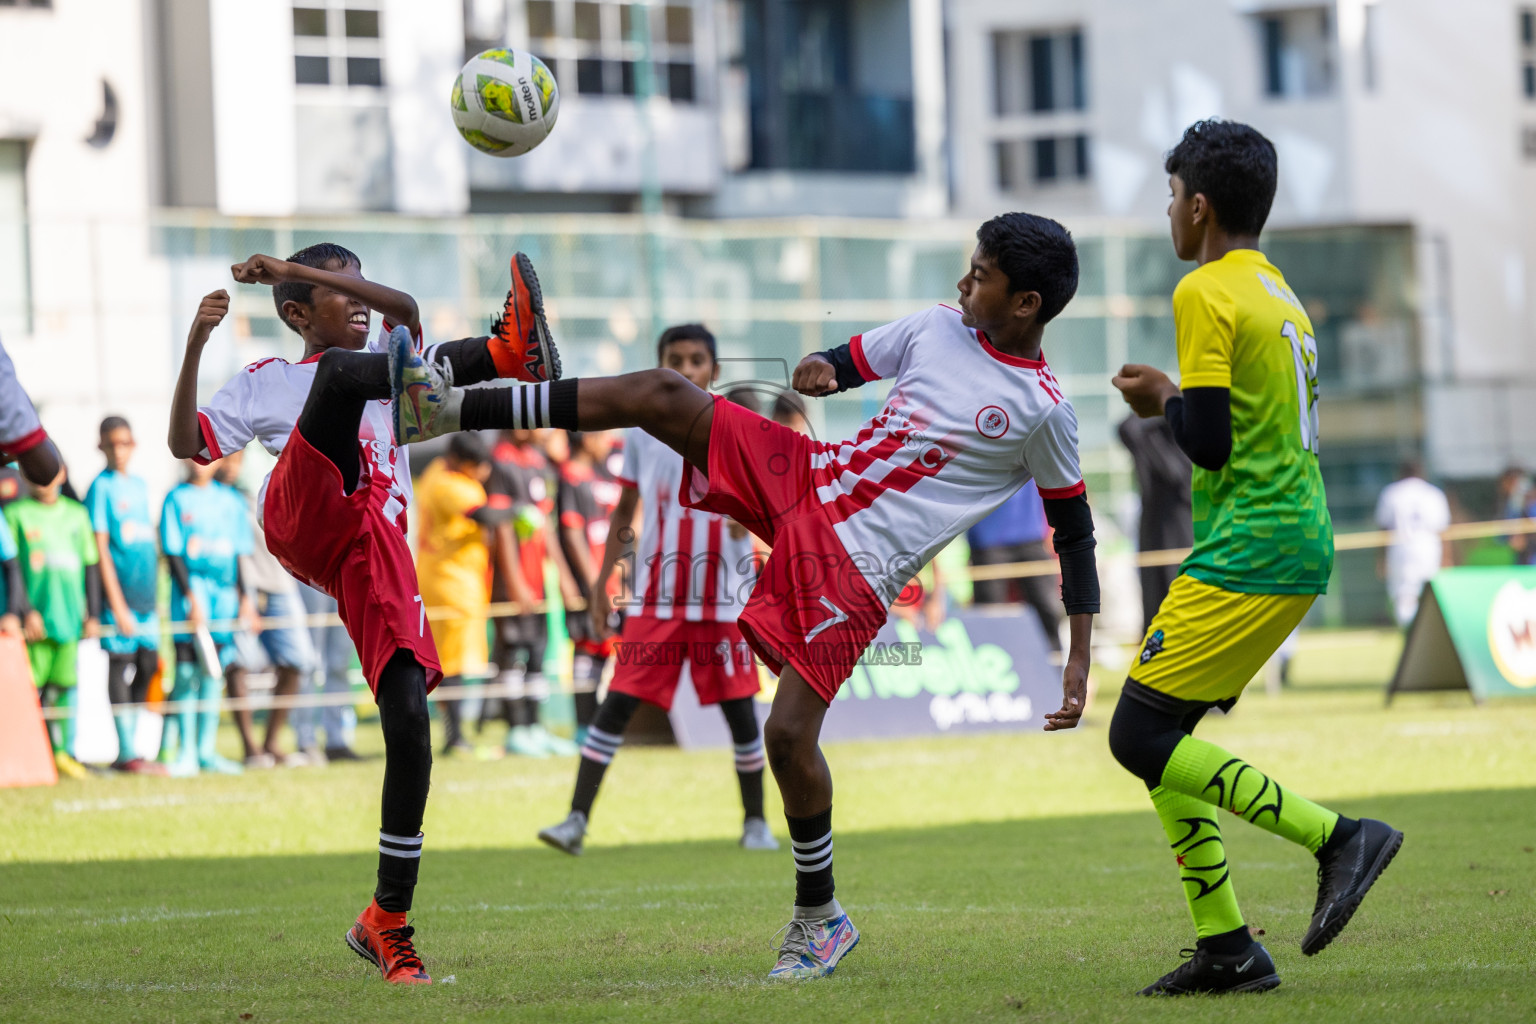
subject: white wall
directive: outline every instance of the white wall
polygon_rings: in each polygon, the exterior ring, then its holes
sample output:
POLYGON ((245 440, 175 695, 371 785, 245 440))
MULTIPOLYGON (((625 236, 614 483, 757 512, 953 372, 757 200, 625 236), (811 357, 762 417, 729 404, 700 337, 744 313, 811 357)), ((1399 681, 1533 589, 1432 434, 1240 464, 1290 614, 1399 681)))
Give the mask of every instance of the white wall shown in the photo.
MULTIPOLYGON (((102 464, 95 450, 99 418, 111 411, 129 416, 145 445, 162 445, 173 373, 171 335, 161 300, 166 286, 164 264, 152 254, 146 220, 151 194, 149 141, 150 95, 144 57, 148 15, 141 0, 94 3, 84 0, 56 0, 53 9, 0 8, 0 136, 32 138, 26 177, 34 331, 3 338, 20 375, 67 459, 77 484, 84 487, 102 464), (111 83, 120 106, 117 132, 109 145, 98 149, 85 144, 102 110, 102 78, 111 83), (70 74, 60 74, 57 55, 70 53, 70 74)), ((155 489, 167 487, 173 467, 164 459, 145 459, 155 489)))
POLYGON ((295 103, 292 4, 284 0, 209 0, 213 55, 214 117, 218 211, 236 215, 288 215, 295 211, 297 199, 295 103))
POLYGON ((384 64, 389 103, 389 126, 393 149, 394 207, 402 213, 425 215, 453 215, 468 209, 467 155, 472 151, 458 135, 449 113, 449 94, 462 62, 464 42, 462 8, 458 2, 430 3, 425 0, 386 0, 383 8, 384 64))

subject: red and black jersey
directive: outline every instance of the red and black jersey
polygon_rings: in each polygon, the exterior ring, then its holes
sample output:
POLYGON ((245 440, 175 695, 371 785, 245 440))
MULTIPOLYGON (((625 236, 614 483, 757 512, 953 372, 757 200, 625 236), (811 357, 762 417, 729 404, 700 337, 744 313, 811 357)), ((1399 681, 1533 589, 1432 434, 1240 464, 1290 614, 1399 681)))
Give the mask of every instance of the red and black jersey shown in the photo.
MULTIPOLYGON (((556 510, 556 473, 547 456, 534 445, 517 445, 501 441, 492 451, 493 470, 485 489, 493 503, 498 496, 510 502, 513 513, 512 523, 519 544, 519 561, 525 581, 535 598, 544 598, 544 567, 548 552, 550 518, 556 510)), ((510 595, 498 567, 493 574, 492 602, 506 601, 510 595)))

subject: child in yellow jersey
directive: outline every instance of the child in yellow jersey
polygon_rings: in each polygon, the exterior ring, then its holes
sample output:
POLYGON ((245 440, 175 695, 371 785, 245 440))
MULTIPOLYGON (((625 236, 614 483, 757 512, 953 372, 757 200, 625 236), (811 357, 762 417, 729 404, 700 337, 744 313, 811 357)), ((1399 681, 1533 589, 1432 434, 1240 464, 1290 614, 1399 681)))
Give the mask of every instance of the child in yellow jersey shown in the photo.
POLYGON ((1235 899, 1215 809, 1222 808, 1310 850, 1319 861, 1319 891, 1312 921, 1301 944, 1304 955, 1317 954, 1340 932, 1402 843, 1402 834, 1381 821, 1345 818, 1286 790, 1246 762, 1190 734, 1209 708, 1231 709, 1244 688, 1326 589, 1333 562, 1332 530, 1318 465, 1317 346, 1306 312, 1282 275, 1257 246, 1276 191, 1276 155, 1272 143, 1248 125, 1210 119, 1191 126, 1165 161, 1173 197, 1168 212, 1177 256, 1199 263, 1175 288, 1173 299, 1181 387, 1151 366, 1127 365, 1113 381, 1138 416, 1166 416, 1175 438, 1194 463, 1192 490, 1195 544, 1152 622, 1125 685, 1110 728, 1110 748, 1122 765, 1145 781, 1174 852, 1199 937, 1194 955, 1141 992, 1145 995, 1268 990, 1281 983, 1269 953, 1250 935, 1235 899))
MULTIPOLYGON (((481 672, 488 664, 487 624, 489 595, 489 549, 486 528, 511 517, 510 505, 498 510, 488 500, 484 485, 491 472, 491 456, 474 434, 457 433, 451 437, 447 454, 429 464, 416 486, 419 532, 417 571, 423 602, 429 608, 451 613, 449 617, 432 619, 431 629, 444 671, 444 686, 459 686, 467 673, 481 672)), ((446 727, 445 754, 469 749, 460 729, 459 701, 441 701, 446 727)))

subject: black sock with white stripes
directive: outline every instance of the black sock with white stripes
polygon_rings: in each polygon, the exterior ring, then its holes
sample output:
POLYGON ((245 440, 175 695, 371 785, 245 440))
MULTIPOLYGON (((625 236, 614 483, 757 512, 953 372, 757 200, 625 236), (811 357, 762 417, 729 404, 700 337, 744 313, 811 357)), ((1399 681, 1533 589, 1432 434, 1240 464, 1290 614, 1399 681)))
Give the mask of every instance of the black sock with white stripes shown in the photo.
POLYGON ((763 783, 765 760, 763 741, 760 737, 748 743, 734 745, 735 764, 744 812, 744 819, 764 818, 764 788, 763 783))
POLYGON ((498 388, 472 388, 464 392, 459 424, 462 430, 515 429, 539 429, 543 428, 576 429, 576 400, 577 378, 558 381, 498 388))
POLYGON ((577 778, 571 804, 571 811, 578 811, 590 819, 592 807, 607 769, 623 741, 622 735, 616 735, 605 731, 594 724, 589 728, 581 750, 577 778))
POLYGON ((831 821, 832 810, 830 806, 822 813, 800 819, 786 814, 796 868, 796 906, 804 908, 822 907, 832 903, 835 889, 832 870, 833 848, 831 821))
POLYGON ((417 883, 423 838, 423 834, 418 832, 415 836, 400 836, 381 831, 379 847, 380 854, 375 899, 381 909, 393 913, 408 912, 411 908, 414 889, 417 883))

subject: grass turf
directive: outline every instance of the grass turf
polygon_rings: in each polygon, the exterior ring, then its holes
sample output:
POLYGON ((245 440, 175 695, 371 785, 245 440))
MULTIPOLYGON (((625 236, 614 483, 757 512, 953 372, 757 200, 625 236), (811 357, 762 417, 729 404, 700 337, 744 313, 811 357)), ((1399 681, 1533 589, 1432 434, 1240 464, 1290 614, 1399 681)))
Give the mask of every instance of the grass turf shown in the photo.
POLYGON ((0 988, 0 1021, 722 1020, 1114 1020, 1273 1020, 1516 1021, 1536 1017, 1536 704, 1513 702, 1474 709, 1464 697, 1414 696, 1382 710, 1379 682, 1391 669, 1392 641, 1318 637, 1297 658, 1297 687, 1276 699, 1255 692, 1229 717, 1207 721, 1200 732, 1269 771, 1284 785, 1350 813, 1383 817, 1407 832, 1406 846, 1340 939, 1316 959, 1297 949, 1314 897, 1314 869, 1305 852, 1228 816, 1223 819, 1240 903, 1274 955, 1285 984, 1265 996, 1146 1001, 1129 994, 1173 966, 1193 935, 1167 848, 1141 786, 1113 764, 1104 746, 1113 685, 1078 732, 841 744, 827 750, 836 779, 837 881, 864 941, 829 981, 768 985, 768 939, 787 916, 793 870, 787 854, 752 854, 734 847, 738 811, 728 751, 623 750, 598 805, 586 856, 573 860, 537 845, 532 833, 563 815, 573 762, 440 762, 436 768, 414 924, 436 987, 392 990, 340 940, 371 890, 380 762, 189 781, 119 777, 0 795, 0 909, 13 957, 0 988))

